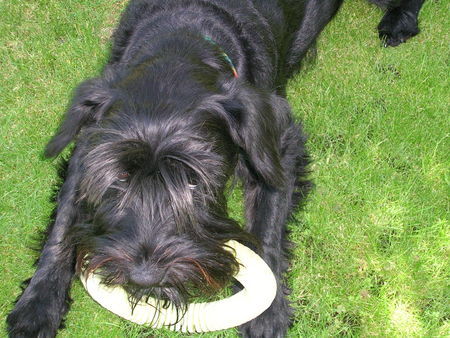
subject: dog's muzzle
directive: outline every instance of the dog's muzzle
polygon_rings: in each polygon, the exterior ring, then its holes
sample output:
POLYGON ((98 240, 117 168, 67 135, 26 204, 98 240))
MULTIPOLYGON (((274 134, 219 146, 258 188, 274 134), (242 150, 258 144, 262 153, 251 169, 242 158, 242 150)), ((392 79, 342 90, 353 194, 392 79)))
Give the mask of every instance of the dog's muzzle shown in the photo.
POLYGON ((166 307, 157 306, 158 301, 150 297, 147 302, 139 302, 133 310, 126 292, 121 286, 107 286, 103 284, 100 275, 93 273, 86 276, 82 271, 80 278, 84 286, 93 299, 110 311, 126 319, 139 324, 148 325, 154 328, 164 327, 172 330, 191 333, 213 331, 226 329, 244 324, 262 313, 272 304, 277 292, 277 283, 274 275, 266 263, 253 251, 236 241, 232 240, 225 243, 225 249, 233 252, 240 267, 234 278, 240 282, 244 288, 233 296, 217 301, 205 303, 193 303, 188 305, 186 313, 180 318, 175 306, 171 304, 166 307))

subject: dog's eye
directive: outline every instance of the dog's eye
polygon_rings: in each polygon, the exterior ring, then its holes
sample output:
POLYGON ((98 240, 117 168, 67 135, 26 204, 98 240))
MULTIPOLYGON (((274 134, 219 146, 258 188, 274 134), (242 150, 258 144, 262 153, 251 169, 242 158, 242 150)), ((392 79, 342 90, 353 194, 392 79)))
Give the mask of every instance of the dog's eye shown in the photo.
POLYGON ((117 175, 117 179, 121 182, 126 182, 128 179, 130 175, 128 172, 122 172, 117 175))

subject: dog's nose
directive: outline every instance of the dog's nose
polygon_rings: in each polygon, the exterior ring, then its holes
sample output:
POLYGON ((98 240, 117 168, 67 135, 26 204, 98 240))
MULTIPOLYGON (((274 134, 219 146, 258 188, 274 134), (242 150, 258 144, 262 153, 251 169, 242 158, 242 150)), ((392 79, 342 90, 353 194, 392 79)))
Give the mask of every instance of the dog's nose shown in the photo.
POLYGON ((161 282, 163 278, 163 273, 154 269, 149 269, 146 267, 140 267, 134 269, 130 274, 130 281, 131 283, 141 287, 145 287, 158 286, 161 282))

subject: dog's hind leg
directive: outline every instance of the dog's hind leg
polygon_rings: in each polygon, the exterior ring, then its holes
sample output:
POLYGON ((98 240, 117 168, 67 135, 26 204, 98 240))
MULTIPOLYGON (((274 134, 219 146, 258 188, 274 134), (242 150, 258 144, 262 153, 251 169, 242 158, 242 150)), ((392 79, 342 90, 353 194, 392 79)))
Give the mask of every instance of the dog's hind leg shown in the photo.
POLYGON ((265 312, 255 319, 241 326, 240 329, 244 337, 262 337, 269 338, 284 337, 292 319, 292 310, 286 296, 290 292, 284 281, 284 276, 289 264, 288 258, 290 243, 287 238, 286 223, 289 219, 291 214, 306 195, 311 185, 305 178, 308 161, 304 146, 305 140, 298 126, 293 123, 284 132, 281 138, 281 161, 285 177, 285 186, 279 189, 271 187, 256 179, 250 173, 244 174, 244 179, 246 214, 247 230, 257 237, 261 244, 262 256, 274 273, 278 282, 278 289, 276 297, 273 303, 265 312))
POLYGON ((294 72, 298 70, 302 59, 310 47, 312 47, 320 33, 330 20, 333 18, 343 1, 344 0, 310 0, 306 2, 303 15, 298 28, 294 34, 287 57, 288 75, 289 76, 294 72))
MULTIPOLYGON (((396 46, 419 33, 418 22, 418 16, 421 8, 425 0, 403 0, 397 1, 382 1, 381 5, 386 5, 387 10, 384 16, 378 26, 379 36, 385 47, 390 46, 396 46)), ((380 4, 380 1, 371 1, 379 4, 380 4)))
POLYGON ((70 225, 74 222, 76 215, 76 186, 78 182, 78 157, 76 149, 68 166, 67 178, 61 187, 58 197, 58 204, 55 218, 48 231, 48 237, 37 263, 37 270, 18 299, 13 310, 7 317, 8 331, 10 337, 54 337, 64 315, 68 309, 70 300, 69 295, 69 289, 74 272, 74 249, 67 236, 70 225))

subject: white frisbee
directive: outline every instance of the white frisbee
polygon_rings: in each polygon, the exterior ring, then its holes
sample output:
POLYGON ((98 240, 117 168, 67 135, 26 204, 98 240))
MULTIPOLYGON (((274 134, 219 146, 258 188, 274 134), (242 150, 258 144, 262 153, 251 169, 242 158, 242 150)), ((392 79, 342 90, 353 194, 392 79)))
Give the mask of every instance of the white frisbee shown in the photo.
POLYGON ((177 319, 177 311, 171 303, 167 308, 157 307, 157 301, 151 297, 147 302, 139 302, 133 311, 126 292, 121 286, 107 286, 103 284, 100 276, 94 273, 87 275, 81 274, 80 279, 85 288, 92 298, 105 308, 119 316, 141 325, 148 325, 154 328, 164 327, 172 330, 191 333, 213 331, 226 329, 244 324, 264 312, 271 304, 276 295, 277 289, 276 279, 267 264, 255 253, 245 246, 231 239, 226 244, 226 249, 234 251, 240 268, 234 278, 240 282, 244 288, 236 294, 221 300, 204 303, 192 303, 188 305, 187 310, 183 317, 177 319))

